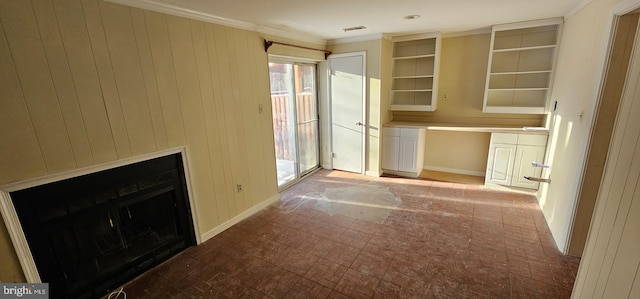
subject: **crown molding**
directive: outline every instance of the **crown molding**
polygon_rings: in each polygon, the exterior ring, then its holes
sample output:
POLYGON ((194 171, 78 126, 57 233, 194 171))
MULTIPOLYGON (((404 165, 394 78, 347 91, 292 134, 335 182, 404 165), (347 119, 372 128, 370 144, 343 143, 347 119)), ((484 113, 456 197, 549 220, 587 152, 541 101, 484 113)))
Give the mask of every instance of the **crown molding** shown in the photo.
POLYGON ((369 41, 374 40, 387 39, 391 39, 391 35, 383 33, 378 33, 380 34, 374 34, 358 36, 349 37, 330 40, 327 41, 327 45, 333 45, 351 43, 369 41))
POLYGON ((101 0, 103 1, 147 10, 201 21, 230 27, 252 31, 267 35, 274 36, 321 45, 326 45, 327 40, 322 38, 311 36, 307 33, 284 30, 225 17, 216 15, 199 10, 157 0, 101 0))
POLYGON ((564 18, 567 19, 569 18, 578 12, 590 3, 593 1, 591 0, 583 0, 578 3, 564 15, 564 18))

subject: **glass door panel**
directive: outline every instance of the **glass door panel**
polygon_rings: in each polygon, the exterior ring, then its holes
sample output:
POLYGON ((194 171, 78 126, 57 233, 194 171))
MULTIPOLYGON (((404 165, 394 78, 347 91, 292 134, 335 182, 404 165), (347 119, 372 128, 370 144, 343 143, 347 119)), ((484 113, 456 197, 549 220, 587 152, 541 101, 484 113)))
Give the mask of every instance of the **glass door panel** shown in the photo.
POLYGON ((297 131, 298 151, 299 157, 298 172, 302 175, 316 168, 319 164, 318 129, 318 119, 315 82, 315 65, 295 65, 296 101, 297 131))
POLYGON ((290 183, 305 174, 318 167, 319 163, 318 130, 318 115, 317 111, 315 65, 289 63, 269 62, 275 149, 278 181, 278 186, 283 186, 290 183))
POLYGON ((276 159, 278 183, 279 187, 297 178, 296 168, 295 129, 295 112, 294 108, 293 65, 281 63, 269 63, 270 78, 271 84, 271 93, 274 135, 276 159))

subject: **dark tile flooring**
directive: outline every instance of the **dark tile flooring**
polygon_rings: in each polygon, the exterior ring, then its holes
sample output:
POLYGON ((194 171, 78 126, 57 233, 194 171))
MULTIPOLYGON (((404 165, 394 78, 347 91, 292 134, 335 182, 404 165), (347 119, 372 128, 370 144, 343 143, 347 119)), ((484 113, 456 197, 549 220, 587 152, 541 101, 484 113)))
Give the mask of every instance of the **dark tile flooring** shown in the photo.
POLYGON ((487 189, 482 186, 387 177, 377 178, 336 171, 321 170, 298 184, 282 192, 280 202, 241 222, 202 244, 191 248, 125 285, 124 290, 129 298, 569 298, 580 259, 562 255, 556 248, 542 214, 533 196, 487 189), (332 216, 314 209, 314 199, 304 195, 332 188, 371 183, 388 189, 402 200, 402 204, 392 211, 383 224, 351 218, 337 214, 332 216))

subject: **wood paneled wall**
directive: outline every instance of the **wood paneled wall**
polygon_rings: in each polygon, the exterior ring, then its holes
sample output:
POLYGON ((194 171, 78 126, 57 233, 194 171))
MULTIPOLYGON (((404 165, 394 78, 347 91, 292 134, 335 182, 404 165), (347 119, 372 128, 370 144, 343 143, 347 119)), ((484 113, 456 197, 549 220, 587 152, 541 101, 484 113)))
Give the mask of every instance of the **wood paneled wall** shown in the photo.
POLYGON ((640 298, 640 116, 640 60, 640 50, 638 46, 639 38, 636 34, 634 50, 617 116, 617 120, 613 132, 612 141, 607 156, 607 160, 585 249, 574 287, 573 298, 640 298))
MULTIPOLYGON (((0 0, 0 172, 0 185, 179 146, 186 146, 200 233, 206 232, 255 205, 277 194, 276 172, 271 121, 267 56, 264 51, 262 37, 255 33, 118 5, 96 0, 0 0), (243 183, 243 192, 236 192, 236 183, 243 183)), ((4 260, 13 253, 0 252, 4 260)))

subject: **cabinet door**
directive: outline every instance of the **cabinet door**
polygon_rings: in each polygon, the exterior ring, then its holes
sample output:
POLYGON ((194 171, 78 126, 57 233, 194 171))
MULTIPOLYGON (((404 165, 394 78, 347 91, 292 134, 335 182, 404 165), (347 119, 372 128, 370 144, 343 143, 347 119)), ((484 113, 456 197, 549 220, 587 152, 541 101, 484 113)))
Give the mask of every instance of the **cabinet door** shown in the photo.
POLYGON ((544 158, 545 148, 544 146, 538 146, 518 145, 515 159, 513 177, 511 185, 513 186, 534 189, 538 189, 540 183, 523 178, 526 176, 535 177, 540 177, 542 172, 542 168, 533 167, 530 163, 535 162, 542 163, 544 158))
POLYGON ((508 144, 492 143, 490 147, 489 152, 485 181, 486 183, 490 183, 504 185, 511 185, 513 169, 513 164, 515 159, 516 149, 516 144, 508 144))
POLYGON ((406 172, 417 172, 417 166, 419 140, 418 138, 402 137, 399 142, 400 142, 399 158, 398 163, 398 170, 406 172))
POLYGON ((399 154, 400 142, 400 137, 396 136, 384 135, 382 142, 382 168, 384 169, 397 171, 398 169, 399 154))

